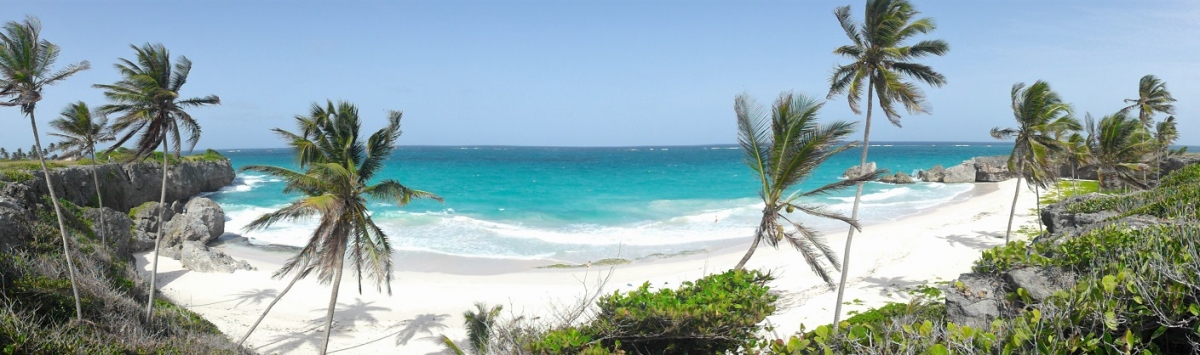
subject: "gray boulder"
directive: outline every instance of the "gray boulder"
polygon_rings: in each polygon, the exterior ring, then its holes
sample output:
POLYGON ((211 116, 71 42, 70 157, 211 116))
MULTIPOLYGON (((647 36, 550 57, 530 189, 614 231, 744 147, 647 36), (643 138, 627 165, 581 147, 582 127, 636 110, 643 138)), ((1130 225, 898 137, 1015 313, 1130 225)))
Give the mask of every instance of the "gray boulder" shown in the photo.
POLYGON ((1010 171, 1007 164, 1009 158, 1005 156, 989 156, 985 157, 977 157, 972 159, 974 167, 976 171, 975 182, 998 182, 1008 180, 1016 177, 1016 174, 1010 171))
POLYGON ((1027 267, 1016 269, 1006 272, 1003 277, 1011 289, 1023 288, 1028 292, 1033 302, 1040 302, 1044 300, 1055 292, 1061 290, 1074 286, 1076 282, 1076 277, 1074 273, 1064 271, 1057 269, 1045 269, 1033 267, 1027 267))
POLYGON ((976 171, 973 163, 967 161, 965 162, 945 170, 945 172, 940 182, 949 183, 967 183, 976 181, 976 171))
POLYGON ((902 172, 895 173, 894 179, 896 184, 911 184, 915 182, 912 176, 909 175, 902 172))
MULTIPOLYGON (((158 220, 161 211, 164 220, 169 222, 174 216, 174 212, 167 208, 161 208, 158 202, 147 202, 133 210, 130 216, 133 224, 133 228, 131 246, 131 250, 136 252, 152 250, 154 247, 154 242, 157 236, 158 220)), ((164 226, 164 230, 168 230, 167 226, 164 226)))
POLYGON ((951 283, 945 293, 945 298, 947 320, 961 326, 969 326, 979 329, 988 329, 992 321, 1005 313, 1006 302, 1004 298, 1006 294, 1003 289, 1003 282, 997 277, 988 275, 962 274, 959 279, 951 283))
POLYGON ((123 257, 130 257, 133 251, 132 246, 133 238, 131 230, 133 223, 128 215, 106 207, 102 209, 94 208, 84 208, 83 217, 91 221, 98 238, 102 238, 119 255, 123 257), (103 216, 103 226, 100 224, 103 216))
POLYGON ((0 195, 0 252, 7 254, 10 248, 11 248, 22 240, 27 240, 32 236, 31 232, 27 227, 33 217, 20 203, 17 199, 4 195, 0 195))
POLYGON ((896 176, 890 175, 885 175, 881 177, 880 177, 878 181, 880 182, 887 183, 896 183, 896 176))
POLYGON ((925 182, 941 182, 945 174, 945 169, 939 164, 927 170, 918 172, 918 178, 925 182))
POLYGON ((198 241, 206 245, 212 238, 209 229, 200 219, 193 215, 189 214, 177 214, 165 225, 165 237, 162 242, 164 244, 159 248, 174 246, 187 241, 198 241))
POLYGON ((192 271, 201 272, 216 272, 231 273, 237 270, 255 270, 245 261, 235 260, 231 257, 219 251, 209 249, 198 241, 186 241, 179 248, 179 260, 184 267, 192 271))
POLYGON ((209 236, 205 241, 206 245, 210 241, 219 237, 224 233, 225 221, 225 215, 221 207, 215 202, 210 199, 202 197, 196 197, 189 200, 184 208, 185 213, 199 219, 202 224, 206 226, 209 232, 209 236))
POLYGON ((842 177, 847 178, 853 178, 864 175, 872 173, 877 170, 875 162, 868 162, 865 166, 861 165, 857 165, 850 168, 845 171, 842 175, 842 177))

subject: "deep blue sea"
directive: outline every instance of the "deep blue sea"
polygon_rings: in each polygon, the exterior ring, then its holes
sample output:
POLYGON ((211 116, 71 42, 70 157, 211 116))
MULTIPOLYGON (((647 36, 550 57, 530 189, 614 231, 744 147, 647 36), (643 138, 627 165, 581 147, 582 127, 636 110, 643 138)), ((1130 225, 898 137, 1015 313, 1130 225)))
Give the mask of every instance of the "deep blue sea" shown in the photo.
MULTIPOLYGON (((372 204, 373 218, 393 240, 396 249, 466 256, 524 259, 546 259, 578 262, 616 256, 636 258, 655 253, 667 254, 698 250, 752 235, 762 208, 753 174, 743 163, 740 148, 729 145, 577 148, 483 146, 455 147, 400 146, 378 178, 396 178, 408 187, 438 193, 446 202, 418 201, 404 207, 382 202, 372 204)), ((272 177, 249 172, 239 174, 233 184, 208 196, 223 206, 228 217, 226 231, 243 235, 256 244, 303 245, 316 222, 278 225, 268 230, 244 233, 240 229, 259 215, 282 206, 296 197, 282 193, 283 183, 272 177)), ((1009 154, 1011 143, 882 142, 871 144, 870 157, 880 168, 912 174, 937 164, 950 167, 974 156, 1009 154)), ((866 224, 894 219, 945 203, 972 189, 972 184, 919 183, 910 185, 867 183, 859 218, 866 224)), ((295 168, 294 156, 289 149, 222 150, 236 168, 247 165, 270 165, 295 168)), ((801 188, 808 189, 836 181, 844 170, 858 163, 860 150, 854 148, 825 163, 801 188)), ((853 188, 810 201, 848 214, 854 192, 853 188)), ((839 233, 847 228, 843 223, 803 216, 797 218, 819 230, 839 233)))

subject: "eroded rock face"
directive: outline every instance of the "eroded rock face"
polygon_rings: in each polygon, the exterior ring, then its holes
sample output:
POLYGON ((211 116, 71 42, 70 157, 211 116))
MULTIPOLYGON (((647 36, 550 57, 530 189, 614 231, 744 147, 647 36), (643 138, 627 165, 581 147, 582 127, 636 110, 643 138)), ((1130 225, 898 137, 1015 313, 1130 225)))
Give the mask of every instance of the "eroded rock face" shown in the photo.
POLYGON ((9 196, 0 195, 0 252, 7 252, 21 240, 29 238, 33 236, 26 226, 33 217, 22 205, 18 200, 9 196))
POLYGON ((927 170, 921 171, 917 174, 919 179, 925 182, 941 182, 941 181, 945 174, 945 169, 939 164, 927 170))
MULTIPOLYGON (((85 165, 54 169, 50 173, 59 197, 81 206, 91 205, 95 198, 96 190, 92 174, 94 168, 97 173, 105 206, 118 211, 127 211, 148 201, 159 201, 162 184, 162 172, 161 163, 149 161, 131 164, 104 164, 96 166, 85 165)), ((172 202, 186 199, 202 192, 215 191, 231 183, 236 177, 229 160, 221 161, 188 161, 170 165, 167 176, 167 201, 172 202)), ((32 180, 20 183, 32 187, 38 195, 49 194, 42 173, 37 173, 32 180)))
POLYGON ((850 168, 845 171, 841 176, 847 178, 852 178, 872 173, 877 170, 876 163, 874 162, 868 162, 865 166, 861 165, 857 165, 850 168))
POLYGON ((909 175, 902 172, 899 172, 894 175, 894 179, 896 184, 911 184, 915 182, 912 176, 909 175))
POLYGON ((215 202, 210 199, 203 197, 195 197, 188 201, 184 208, 186 214, 194 216, 199 219, 202 224, 206 226, 209 232, 209 237, 203 242, 207 243, 219 237, 224 233, 225 221, 225 215, 222 208, 215 202))
POLYGON ((1015 269, 1005 273, 1003 277, 1009 288, 1014 291, 1019 288, 1025 289, 1029 294, 1033 302, 1041 302, 1057 291, 1066 289, 1075 285, 1077 278, 1075 274, 1058 269, 1045 269, 1033 267, 1024 267, 1026 268, 1015 269))
MULTIPOLYGON (((162 219, 169 222, 174 216, 174 212, 168 208, 162 208, 158 202, 149 202, 137 209, 131 217, 133 228, 131 246, 132 251, 137 252, 153 250, 159 224, 160 213, 162 213, 162 219)), ((163 225, 165 231, 167 226, 163 225)))
POLYGON ((1008 156, 989 156, 985 157, 978 157, 971 159, 976 171, 975 182, 997 182, 1004 181, 1009 179, 1016 178, 1016 174, 1009 170, 1008 165, 1008 156))
POLYGON ((988 275, 962 274, 959 279, 951 283, 947 290, 945 303, 946 307, 947 320, 961 326, 969 326, 979 329, 987 329, 992 321, 1004 314, 1006 305, 1004 283, 1000 278, 988 275))
POLYGON ((162 247, 171 247, 189 241, 198 241, 206 245, 212 238, 208 227, 196 216, 189 214, 177 214, 165 225, 165 236, 162 247))
POLYGON ((945 172, 940 182, 949 183, 968 183, 976 181, 976 171, 973 164, 968 161, 945 170, 945 172))
POLYGON ((125 214, 106 207, 102 209, 92 208, 87 208, 84 210, 83 217, 92 221, 93 228, 96 233, 98 238, 102 237, 105 242, 116 251, 117 254, 123 257, 127 257, 131 255, 133 251, 132 247, 133 239, 131 228, 133 224, 132 220, 125 214), (103 226, 100 222, 103 214, 103 226))
POLYGON ((197 241, 187 241, 180 245, 179 250, 179 260, 184 267, 190 270, 198 272, 216 272, 231 273, 237 270, 255 270, 245 261, 235 260, 226 254, 209 248, 197 241))

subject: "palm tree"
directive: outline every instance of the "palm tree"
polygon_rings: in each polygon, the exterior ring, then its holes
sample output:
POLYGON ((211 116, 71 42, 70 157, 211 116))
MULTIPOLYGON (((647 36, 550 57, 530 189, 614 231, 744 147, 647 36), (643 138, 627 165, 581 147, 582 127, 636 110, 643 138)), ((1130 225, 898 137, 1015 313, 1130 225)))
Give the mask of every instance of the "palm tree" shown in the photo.
MULTIPOLYGON (((0 106, 19 106, 21 110, 30 120, 36 151, 42 151, 35 116, 36 103, 42 99, 42 90, 90 67, 87 61, 69 65, 57 71, 52 70, 61 49, 56 45, 40 38, 40 21, 31 15, 22 22, 9 21, 4 26, 0 38, 0 96, 7 99, 0 102, 0 106)), ((55 188, 42 154, 37 154, 39 160, 55 212, 63 244, 64 256, 67 262, 75 303, 77 319, 82 321, 82 313, 77 283, 61 209, 55 188)))
POLYGON ((1158 174, 1155 180, 1157 181, 1161 179, 1161 167, 1163 159, 1170 155, 1170 147, 1179 137, 1176 120, 1174 116, 1168 116, 1165 120, 1158 122, 1155 126, 1154 138, 1156 142, 1157 148, 1156 154, 1157 158, 1155 169, 1158 174))
MULTIPOLYGON (((321 354, 327 350, 344 263, 348 257, 358 279, 360 294, 364 274, 374 282, 377 288, 385 286, 391 295, 392 265, 392 250, 386 235, 373 221, 366 205, 368 199, 405 205, 415 198, 429 198, 441 201, 440 197, 424 191, 410 189, 394 179, 385 179, 375 184, 369 184, 391 154, 400 135, 401 112, 390 111, 387 126, 372 134, 365 143, 359 140, 360 121, 357 108, 352 104, 343 101, 336 105, 329 101, 327 111, 314 103, 314 109, 319 114, 308 117, 297 117, 303 132, 296 134, 280 129, 275 129, 297 153, 302 172, 277 167, 253 165, 241 169, 274 175, 286 182, 285 193, 300 193, 304 196, 277 211, 262 215, 245 227, 246 231, 266 229, 278 222, 304 220, 318 216, 320 221, 305 247, 273 274, 276 279, 295 272, 292 283, 314 271, 322 284, 333 283, 325 326, 324 343, 321 354)), ((276 297, 276 302, 289 290, 290 286, 276 297)), ((259 319, 269 312, 273 302, 259 319)))
MULTIPOLYGON (((861 114, 859 103, 863 90, 867 92, 867 109, 864 126, 860 167, 865 167, 868 161, 869 135, 871 127, 873 100, 878 100, 878 104, 891 123, 899 127, 901 117, 894 104, 901 103, 910 114, 927 113, 923 93, 911 80, 915 80, 938 88, 946 83, 945 77, 928 66, 912 61, 929 56, 942 56, 948 52, 949 45, 943 40, 923 40, 911 45, 904 43, 916 35, 930 33, 937 28, 932 18, 913 19, 920 13, 906 0, 867 0, 863 23, 858 23, 851 18, 849 5, 837 8, 835 14, 842 28, 852 43, 835 49, 833 53, 852 59, 852 63, 836 67, 831 79, 831 87, 827 97, 831 99, 837 95, 846 94, 849 106, 857 114, 861 114)), ((846 282, 852 241, 856 228, 851 228, 848 232, 842 263, 843 268, 835 308, 833 327, 837 331, 846 282)), ((851 215, 856 220, 864 185, 858 184, 851 215)))
MULTIPOLYGON (((1145 75, 1139 81, 1138 97, 1134 99, 1125 99, 1124 101, 1130 105, 1122 108, 1121 113, 1127 113, 1132 110, 1136 110, 1138 118, 1144 129, 1149 130, 1154 126, 1153 117, 1155 113, 1164 113, 1170 115, 1175 113, 1175 109, 1172 103, 1176 101, 1169 92, 1164 81, 1152 75, 1145 75)), ((1145 171, 1142 177, 1145 181, 1145 171)))
POLYGON ((1149 134, 1137 119, 1130 117, 1123 111, 1102 118, 1096 131, 1096 145, 1093 149, 1094 160, 1093 164, 1097 169, 1097 174, 1100 188, 1113 185, 1112 177, 1126 185, 1131 185, 1141 188, 1148 188, 1147 184, 1139 178, 1137 173, 1145 171, 1146 165, 1141 159, 1146 153, 1154 150, 1154 144, 1149 134))
MULTIPOLYGON (((480 302, 475 304, 476 309, 463 312, 464 322, 464 327, 466 327, 470 354, 479 355, 483 355, 487 353, 488 345, 490 341, 493 328, 503 308, 501 305, 496 305, 489 308, 486 304, 480 302)), ((461 347, 448 337, 443 335, 441 340, 448 350, 457 355, 463 355, 468 354, 461 347)))
MULTIPOLYGON (((103 200, 98 175, 96 156, 96 144, 112 142, 115 138, 107 126, 108 119, 100 113, 93 113, 85 103, 81 101, 69 105, 61 112, 59 118, 50 122, 51 126, 60 132, 49 134, 63 139, 56 148, 61 151, 65 158, 77 158, 91 155, 93 176, 98 204, 98 208, 103 209, 103 200)), ((105 231, 104 213, 100 213, 100 230, 105 231)), ((101 237, 102 244, 107 248, 106 236, 102 232, 101 237)))
POLYGON ((748 97, 740 94, 735 100, 740 145, 745 155, 744 161, 754 172, 760 185, 759 193, 764 203, 763 215, 750 248, 735 268, 742 269, 762 241, 775 248, 784 239, 800 252, 812 271, 828 283, 832 284, 832 277, 821 259, 826 259, 833 270, 842 270, 834 252, 817 233, 787 215, 797 210, 813 216, 840 220, 858 229, 858 223, 852 218, 824 210, 820 207, 801 203, 800 199, 821 195, 865 181, 877 178, 881 171, 876 171, 823 186, 807 192, 797 191, 784 195, 810 176, 816 168, 836 154, 852 148, 842 144, 844 138, 853 133, 854 124, 840 121, 822 125, 817 123, 817 113, 824 104, 803 96, 784 93, 777 99, 769 116, 748 97), (786 231, 784 223, 790 224, 794 231, 786 231))
POLYGON ((1070 122, 1071 107, 1062 101, 1058 94, 1051 89, 1048 83, 1039 80, 1027 88, 1024 83, 1014 84, 1011 91, 1012 109, 1018 124, 1017 128, 992 128, 991 135, 997 139, 1014 139, 1014 147, 1008 161, 1009 170, 1017 173, 1017 183, 1005 237, 1006 243, 1010 240, 1011 227, 1019 194, 1021 177, 1027 178, 1027 185, 1046 187, 1055 177, 1053 157, 1065 151, 1064 144, 1053 136, 1054 132, 1061 130, 1070 122))
POLYGON ((131 46, 136 52, 136 62, 121 58, 115 66, 122 76, 122 80, 110 85, 97 84, 93 86, 105 90, 104 95, 112 102, 101 107, 102 112, 108 114, 121 114, 112 125, 112 130, 121 136, 109 151, 121 146, 137 134, 136 152, 130 160, 143 159, 151 155, 156 148, 161 145, 163 154, 163 171, 158 224, 154 253, 148 301, 146 307, 146 318, 151 319, 156 288, 158 257, 161 238, 166 201, 168 160, 168 143, 172 143, 177 158, 181 149, 181 131, 188 134, 189 151, 194 147, 200 136, 200 126, 185 109, 220 104, 220 99, 214 95, 196 98, 180 99, 179 92, 187 80, 192 64, 185 56, 179 56, 177 62, 172 66, 169 53, 162 44, 146 44, 141 47, 131 46))

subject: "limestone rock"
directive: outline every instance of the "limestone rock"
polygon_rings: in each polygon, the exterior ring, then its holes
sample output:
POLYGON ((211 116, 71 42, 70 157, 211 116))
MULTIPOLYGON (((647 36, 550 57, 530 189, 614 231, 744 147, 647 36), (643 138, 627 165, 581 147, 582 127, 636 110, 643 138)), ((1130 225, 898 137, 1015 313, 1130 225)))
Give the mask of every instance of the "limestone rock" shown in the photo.
POLYGON ((1008 169, 1008 156, 988 156, 986 157, 977 157, 972 159, 973 164, 976 171, 975 182, 998 182, 1008 180, 1016 177, 1016 174, 1008 169))
POLYGON ((7 254, 10 248, 23 240, 29 239, 32 235, 27 226, 33 217, 20 203, 17 199, 4 195, 0 195, 0 251, 7 254))
POLYGON ((177 214, 165 225, 165 237, 160 248, 174 246, 187 241, 198 241, 205 244, 212 239, 209 229, 200 219, 191 214, 177 214))
POLYGON ((940 182, 949 183, 967 183, 976 181, 976 171, 973 164, 969 161, 963 163, 945 170, 945 173, 940 182))
POLYGON ((210 199, 202 197, 196 197, 188 201, 184 209, 188 215, 194 216, 200 220, 202 224, 206 226, 209 232, 209 237, 204 240, 205 244, 219 237, 224 233, 225 221, 225 215, 222 208, 215 202, 210 199))
POLYGON ((979 329, 988 329, 992 321, 1005 312, 1005 294, 1002 280, 994 276, 970 274, 961 274, 959 279, 951 283, 947 290, 945 299, 947 320, 961 326, 969 326, 979 329))
POLYGON ((1053 294, 1054 292, 1072 287, 1076 282, 1076 276, 1072 273, 1056 269, 1045 269, 1034 267, 1027 267, 1008 271, 1003 275, 1004 279, 1012 290, 1019 288, 1025 289, 1029 294, 1033 302, 1040 302, 1053 294))
MULTIPOLYGON (((118 211, 127 211, 148 201, 159 201, 162 187, 162 166, 160 162, 144 161, 130 164, 120 164, 82 165, 53 169, 50 173, 59 197, 81 206, 94 205, 96 190, 92 172, 97 173, 104 205, 118 211)), ((187 161, 171 165, 167 174, 167 201, 177 201, 186 199, 202 192, 215 191, 233 182, 235 173, 229 160, 218 161, 187 161)), ((38 173, 31 180, 19 183, 33 188, 38 196, 49 194, 42 174, 38 173)))
POLYGON ((891 175, 885 175, 878 179, 879 182, 888 183, 896 183, 896 177, 891 175))
POLYGON ((127 257, 131 256, 133 251, 132 247, 133 239, 131 229, 133 222, 127 215, 106 207, 102 209, 94 208, 84 208, 83 217, 92 221, 93 228, 97 235, 97 238, 102 238, 108 245, 114 249, 117 254, 123 257, 127 257), (101 216, 103 216, 103 227, 101 224, 101 216))
POLYGON ((913 178, 909 175, 902 172, 895 173, 894 179, 896 184, 911 184, 915 182, 913 178))
POLYGON ((939 164, 927 170, 919 172, 918 175, 919 179, 925 182, 941 182, 945 174, 945 169, 939 164))
POLYGON ((846 170, 842 175, 842 177, 849 178, 853 178, 864 175, 869 174, 877 170, 875 162, 868 162, 865 166, 859 165, 854 166, 846 170))
MULTIPOLYGON (((157 202, 149 202, 137 208, 131 216, 133 227, 131 246, 131 250, 136 252, 152 250, 157 233, 159 215, 162 213, 163 220, 169 222, 174 216, 174 212, 167 208, 161 208, 157 202)), ((164 224, 164 231, 168 228, 164 224)))
POLYGON ((192 271, 201 272, 218 272, 231 273, 237 270, 255 270, 245 261, 239 261, 221 252, 209 249, 198 241, 187 241, 180 246, 179 255, 179 260, 184 267, 192 271))

